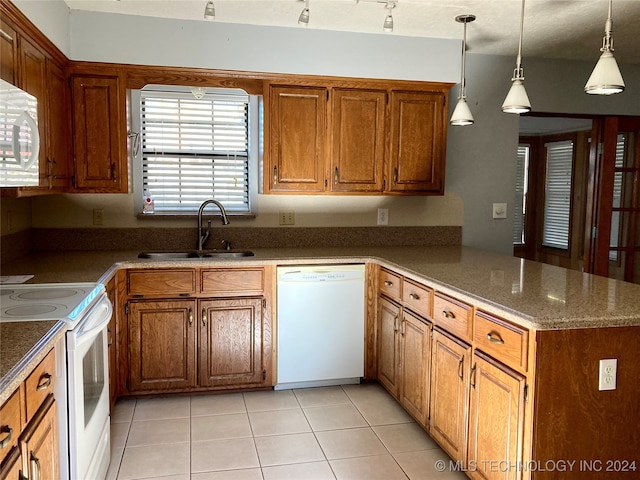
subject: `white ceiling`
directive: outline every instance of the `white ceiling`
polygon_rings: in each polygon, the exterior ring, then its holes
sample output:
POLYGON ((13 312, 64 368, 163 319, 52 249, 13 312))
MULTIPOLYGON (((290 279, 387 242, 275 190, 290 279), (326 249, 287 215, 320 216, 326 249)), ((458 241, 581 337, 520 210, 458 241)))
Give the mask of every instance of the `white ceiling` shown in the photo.
MULTIPOLYGON (((377 34, 453 39, 462 39, 463 25, 455 21, 456 15, 473 14, 478 18, 467 26, 468 52, 501 55, 517 55, 521 2, 517 0, 398 0, 393 12, 394 28, 393 33, 383 32, 382 25, 387 12, 384 0, 310 0, 310 21, 308 27, 298 25, 297 20, 305 2, 301 0, 215 0, 216 20, 204 20, 205 0, 65 0, 71 9, 205 21, 211 22, 213 28, 219 22, 357 32, 377 34)), ((523 50, 524 64, 527 57, 560 58, 596 61, 599 55, 608 8, 608 0, 527 0, 525 8, 523 50)), ((640 0, 613 0, 613 34, 615 42, 615 55, 619 62, 640 64, 640 0)))

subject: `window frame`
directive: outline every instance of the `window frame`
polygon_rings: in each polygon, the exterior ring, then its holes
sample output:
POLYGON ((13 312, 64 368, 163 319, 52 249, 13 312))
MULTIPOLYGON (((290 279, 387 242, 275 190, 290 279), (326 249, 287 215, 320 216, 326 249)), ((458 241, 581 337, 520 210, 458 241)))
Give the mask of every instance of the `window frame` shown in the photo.
MULTIPOLYGON (((177 219, 197 217, 198 207, 183 211, 160 212, 156 211, 152 214, 142 213, 143 207, 143 170, 141 138, 141 89, 131 89, 126 92, 129 105, 130 125, 128 132, 130 157, 132 161, 132 176, 130 190, 134 196, 133 203, 134 215, 140 219, 177 219), (140 146, 134 152, 134 146, 137 142, 140 146)), ((248 170, 247 174, 248 190, 248 211, 227 211, 228 216, 234 218, 256 218, 254 208, 258 191, 258 181, 260 129, 262 122, 260 118, 259 96, 248 93, 241 89, 230 89, 209 87, 206 92, 217 94, 248 95, 249 99, 248 110, 248 170)), ((160 89, 170 92, 191 93, 191 86, 161 85, 151 84, 144 87, 152 89, 160 89)))

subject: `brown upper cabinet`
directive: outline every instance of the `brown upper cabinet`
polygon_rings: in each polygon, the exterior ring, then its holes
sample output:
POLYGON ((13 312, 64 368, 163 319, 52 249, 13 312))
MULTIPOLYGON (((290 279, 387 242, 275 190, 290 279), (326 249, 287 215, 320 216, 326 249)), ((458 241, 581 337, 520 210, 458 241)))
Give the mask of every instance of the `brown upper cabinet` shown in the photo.
POLYGON ((398 90, 404 83, 392 81, 374 83, 364 80, 338 81, 327 79, 323 85, 270 84, 266 91, 268 108, 265 117, 265 128, 269 131, 264 166, 264 193, 385 194, 410 195, 443 194, 446 133, 446 101, 449 85, 421 83, 421 88, 434 87, 426 90, 398 90))
POLYGON ((72 112, 74 139, 74 190, 107 193, 126 193, 128 189, 128 180, 126 148, 126 117, 124 95, 118 75, 85 75, 80 74, 71 76, 72 96, 72 112))
POLYGON ((4 18, 0 18, 0 77, 4 80, 12 84, 17 85, 18 81, 18 51, 17 32, 11 25, 6 22, 4 18))

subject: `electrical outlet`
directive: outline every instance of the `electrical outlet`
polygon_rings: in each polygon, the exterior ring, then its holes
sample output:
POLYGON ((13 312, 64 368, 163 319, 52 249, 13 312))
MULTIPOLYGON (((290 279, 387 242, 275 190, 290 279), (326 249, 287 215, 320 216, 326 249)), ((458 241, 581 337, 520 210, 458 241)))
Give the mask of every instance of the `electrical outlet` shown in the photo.
POLYGON ((280 211, 279 214, 279 224, 282 225, 294 225, 295 223, 295 212, 293 211, 280 211))
POLYGON ((93 225, 103 225, 104 221, 104 210, 101 208, 94 208, 93 211, 93 225))
POLYGON ((389 210, 387 209, 379 208, 377 212, 377 225, 388 225, 389 215, 389 210))
POLYGON ((617 359, 601 359, 599 366, 599 390, 616 390, 617 363, 617 359))

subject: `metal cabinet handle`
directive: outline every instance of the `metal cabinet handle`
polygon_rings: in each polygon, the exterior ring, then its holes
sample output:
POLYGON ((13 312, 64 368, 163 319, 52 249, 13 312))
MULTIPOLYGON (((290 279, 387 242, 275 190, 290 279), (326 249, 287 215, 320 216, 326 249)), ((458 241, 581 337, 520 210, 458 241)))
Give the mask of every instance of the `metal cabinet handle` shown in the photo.
POLYGON ((398 167, 394 168, 394 172, 393 179, 394 184, 397 184, 398 180, 398 167))
POLYGON ((194 324, 193 323, 193 310, 190 308, 189 307, 188 314, 188 320, 190 325, 194 324))
POLYGON ((458 371, 458 375, 460 379, 463 379, 463 371, 464 357, 461 357, 459 361, 458 371))
POLYGON ((47 389, 50 386, 51 382, 52 375, 48 373, 43 373, 40 378, 39 381, 38 385, 36 387, 36 391, 39 391, 47 389))
POLYGON ((338 184, 339 180, 339 170, 337 166, 336 165, 334 172, 334 183, 337 184, 338 184))
POLYGON ((398 319, 398 318, 397 314, 394 318, 394 333, 397 333, 398 331, 397 323, 398 319))
POLYGON ((278 182, 278 175, 277 166, 274 166, 273 171, 273 183, 275 186, 278 182))
POLYGON ((470 375, 470 379, 471 385, 474 389, 476 386, 476 380, 475 376, 476 370, 476 364, 474 364, 471 370, 470 375))
POLYGON ((116 182, 117 180, 116 164, 115 163, 111 163, 110 167, 111 173, 110 171, 111 178, 113 182, 116 182))
POLYGON ((504 341, 498 332, 492 331, 487 334, 487 339, 492 343, 501 345, 504 344, 504 341))
POLYGON ((13 430, 9 425, 4 425, 0 427, 0 433, 7 433, 6 437, 1 440, 0 441, 0 449, 4 448, 6 446, 10 443, 12 438, 13 430))
POLYGON ((385 279, 384 284, 385 286, 389 287, 393 286, 393 282, 386 280, 385 279))
POLYGON ((447 318, 455 319, 455 315, 452 311, 448 310, 443 310, 442 313, 443 316, 447 318))
POLYGON ((405 328, 406 318, 403 317, 401 324, 401 335, 404 336, 405 334, 405 328))
POLYGON ((42 477, 42 472, 40 462, 33 452, 30 452, 30 460, 35 464, 36 468, 37 476, 37 480, 40 480, 42 477))
POLYGON ((410 293, 409 296, 410 299, 415 300, 419 300, 420 298, 420 296, 418 294, 410 293))
POLYGON ((207 318, 207 313, 206 308, 203 308, 202 311, 202 326, 206 326, 207 318))

